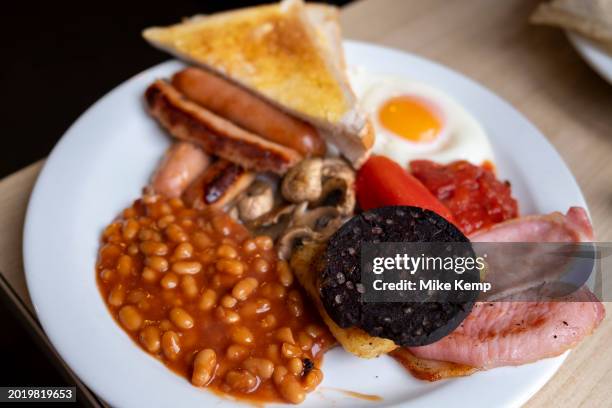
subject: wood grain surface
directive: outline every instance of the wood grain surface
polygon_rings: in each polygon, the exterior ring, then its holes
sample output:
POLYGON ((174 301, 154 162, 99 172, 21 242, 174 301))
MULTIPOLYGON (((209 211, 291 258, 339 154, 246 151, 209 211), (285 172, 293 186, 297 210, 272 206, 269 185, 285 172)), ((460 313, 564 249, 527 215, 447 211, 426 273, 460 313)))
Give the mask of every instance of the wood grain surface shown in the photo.
MULTIPOLYGON (((563 33, 555 29, 530 25, 527 18, 538 2, 525 0, 494 1, 490 0, 360 0, 343 8, 341 17, 345 37, 393 47, 418 54, 448 66, 483 84, 512 104, 540 129, 557 149, 574 174, 587 199, 599 241, 612 241, 612 87, 593 72, 571 47, 563 33)), ((551 381, 527 403, 527 407, 564 406, 612 406, 609 376, 612 372, 612 351, 607 342, 612 335, 611 319, 607 318, 597 332, 577 347, 551 381)), ((22 268, 21 243, 23 220, 29 194, 42 163, 37 162, 0 182, 0 271, 29 305, 22 268)))
POLYGON ((22 298, 26 307, 34 311, 28 294, 23 270, 22 241, 23 228, 29 197, 37 177, 43 165, 43 161, 39 161, 5 178, 0 181, 0 232, 0 272, 18 295, 22 298))

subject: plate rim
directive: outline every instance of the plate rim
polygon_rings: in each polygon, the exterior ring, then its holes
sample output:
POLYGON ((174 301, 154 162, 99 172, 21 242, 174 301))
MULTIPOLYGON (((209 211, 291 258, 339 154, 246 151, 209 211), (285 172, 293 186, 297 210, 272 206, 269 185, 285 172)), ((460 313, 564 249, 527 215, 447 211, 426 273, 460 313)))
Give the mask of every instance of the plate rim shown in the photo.
MULTIPOLYGON (((66 135, 72 134, 77 126, 87 119, 87 114, 92 111, 115 93, 119 93, 127 85, 138 78, 152 71, 168 65, 176 64, 176 60, 171 59, 148 68, 124 81, 105 94, 81 114, 64 133, 49 155, 37 179, 28 203, 23 233, 23 260, 27 286, 37 315, 46 334, 53 345, 66 362, 73 359, 66 357, 71 353, 59 347, 60 339, 50 335, 52 322, 41 319, 40 307, 44 300, 40 297, 34 281, 35 277, 30 273, 32 254, 33 249, 32 238, 35 234, 32 214, 39 203, 45 181, 56 162, 58 157, 69 141, 66 135)), ((539 135, 550 151, 563 165, 567 170, 582 199, 577 205, 582 205, 588 210, 582 192, 568 166, 551 143, 526 116, 521 113, 506 101, 483 85, 475 81, 471 78, 453 69, 433 61, 405 51, 375 44, 349 40, 344 40, 345 47, 362 47, 382 50, 415 58, 425 63, 434 65, 460 78, 479 90, 488 94, 524 120, 539 135)), ((550 380, 566 358, 568 353, 553 359, 558 362, 554 369, 546 375, 541 377, 541 381, 527 389, 520 390, 511 405, 519 405, 524 403, 540 389, 544 384, 550 380)), ((69 364, 70 368, 77 372, 86 384, 99 395, 109 402, 119 402, 114 400, 112 392, 102 392, 96 384, 92 384, 88 375, 75 365, 69 364)), ((410 401, 404 401, 398 405, 410 404, 410 401)))

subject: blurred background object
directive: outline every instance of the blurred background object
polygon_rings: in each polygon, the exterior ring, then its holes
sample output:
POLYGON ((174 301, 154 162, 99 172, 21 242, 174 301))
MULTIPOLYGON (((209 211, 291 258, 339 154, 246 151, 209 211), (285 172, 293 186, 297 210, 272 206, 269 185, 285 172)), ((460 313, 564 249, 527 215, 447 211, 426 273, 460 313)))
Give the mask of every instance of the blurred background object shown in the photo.
POLYGON ((530 17, 530 21, 535 24, 547 25, 560 28, 566 31, 567 37, 585 61, 612 85, 612 0, 552 0, 554 1, 540 3, 530 17))
POLYGON ((612 50, 612 0, 555 0, 548 3, 544 3, 540 4, 531 17, 532 22, 540 24, 547 24, 574 31, 591 39, 601 42, 604 46, 608 47, 612 50))

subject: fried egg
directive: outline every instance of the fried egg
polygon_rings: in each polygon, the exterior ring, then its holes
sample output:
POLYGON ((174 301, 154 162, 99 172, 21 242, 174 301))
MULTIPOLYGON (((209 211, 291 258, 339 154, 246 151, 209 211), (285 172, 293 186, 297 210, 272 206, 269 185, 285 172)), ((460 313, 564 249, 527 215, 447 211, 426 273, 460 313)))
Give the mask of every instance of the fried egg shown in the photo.
POLYGON ((410 161, 416 159, 426 159, 441 163, 447 163, 458 160, 466 160, 479 166, 487 161, 494 163, 492 149, 484 129, 463 107, 442 91, 424 83, 399 77, 375 75, 362 69, 352 69, 349 73, 352 85, 360 101, 361 107, 370 114, 376 131, 376 139, 373 149, 374 153, 386 156, 405 166, 410 161))

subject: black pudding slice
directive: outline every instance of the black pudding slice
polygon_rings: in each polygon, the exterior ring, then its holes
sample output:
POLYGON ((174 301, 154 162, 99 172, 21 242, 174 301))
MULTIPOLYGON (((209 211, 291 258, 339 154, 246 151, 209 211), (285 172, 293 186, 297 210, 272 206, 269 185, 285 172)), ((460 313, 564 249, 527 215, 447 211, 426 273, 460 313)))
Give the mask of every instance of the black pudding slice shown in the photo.
MULTIPOLYGON (((435 342, 453 331, 469 313, 478 295, 478 291, 454 292, 450 301, 416 301, 410 295, 406 300, 363 302, 362 298, 367 286, 362 282, 361 267, 361 247, 363 243, 400 242, 449 243, 454 242, 469 243, 465 245, 443 245, 457 257, 468 248, 469 256, 475 256, 467 237, 452 224, 434 212, 417 207, 394 206, 375 209, 359 214, 347 222, 330 238, 322 258, 318 260, 319 288, 322 302, 331 319, 342 328, 359 327, 372 336, 387 338, 402 346, 421 346, 435 342)), ((472 282, 479 282, 479 272, 465 273, 462 277, 472 282)))

